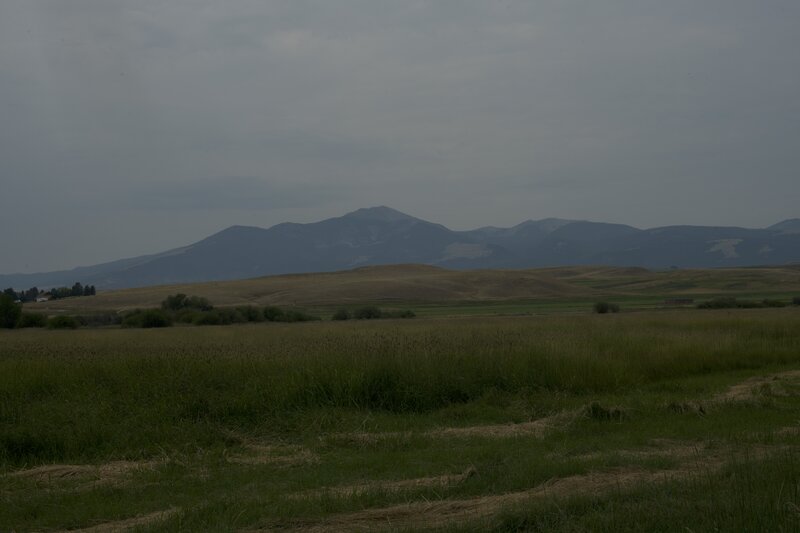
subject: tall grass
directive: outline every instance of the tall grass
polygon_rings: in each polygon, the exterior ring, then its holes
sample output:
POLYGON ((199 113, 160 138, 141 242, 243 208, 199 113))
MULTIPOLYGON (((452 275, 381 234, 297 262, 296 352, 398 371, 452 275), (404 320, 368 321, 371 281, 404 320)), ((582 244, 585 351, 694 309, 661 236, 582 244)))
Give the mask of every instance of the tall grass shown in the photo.
POLYGON ((416 414, 478 399, 487 394, 515 394, 543 390, 573 394, 615 393, 662 380, 715 372, 800 363, 800 314, 787 310, 651 314, 565 318, 484 318, 374 323, 276 324, 159 330, 13 331, 0 333, 0 463, 11 464, 116 455, 141 456, 156 453, 160 446, 212 444, 221 438, 215 427, 270 428, 280 432, 297 413, 310 409, 337 407, 416 414))

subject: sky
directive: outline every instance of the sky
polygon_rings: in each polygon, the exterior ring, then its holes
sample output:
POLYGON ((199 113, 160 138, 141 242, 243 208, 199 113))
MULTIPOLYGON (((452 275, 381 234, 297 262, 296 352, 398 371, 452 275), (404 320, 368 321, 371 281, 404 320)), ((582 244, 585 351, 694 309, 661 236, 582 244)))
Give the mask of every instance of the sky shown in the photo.
POLYGON ((679 224, 763 227, 800 214, 800 3, 795 0, 435 0, 136 0, 2 0, 0 18, 0 273, 48 271, 157 252, 194 242, 234 224, 268 227, 284 221, 310 222, 381 204, 456 229, 514 225, 524 220, 557 217, 623 223, 642 228, 679 224))

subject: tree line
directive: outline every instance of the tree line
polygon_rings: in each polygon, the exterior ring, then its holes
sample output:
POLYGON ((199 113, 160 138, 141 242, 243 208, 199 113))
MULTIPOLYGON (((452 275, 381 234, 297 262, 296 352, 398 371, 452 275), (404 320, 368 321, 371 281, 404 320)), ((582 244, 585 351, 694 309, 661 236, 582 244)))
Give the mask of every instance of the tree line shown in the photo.
POLYGON ((45 297, 52 300, 70 297, 83 296, 92 296, 96 294, 96 289, 94 285, 84 285, 77 281, 72 287, 61 287, 53 288, 48 291, 42 291, 35 286, 27 290, 17 291, 10 287, 5 289, 2 293, 8 296, 14 301, 24 302, 34 302, 41 297, 45 297))

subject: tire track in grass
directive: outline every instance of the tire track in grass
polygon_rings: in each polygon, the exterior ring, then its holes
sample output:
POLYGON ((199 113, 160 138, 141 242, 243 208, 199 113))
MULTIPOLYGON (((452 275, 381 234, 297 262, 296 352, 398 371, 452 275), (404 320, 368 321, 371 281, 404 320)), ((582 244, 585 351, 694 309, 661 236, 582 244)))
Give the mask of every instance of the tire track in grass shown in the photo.
POLYGON ((542 438, 551 431, 565 426, 586 412, 585 407, 580 409, 562 412, 555 415, 517 424, 512 423, 474 426, 437 428, 421 432, 406 431, 396 432, 359 432, 335 433, 323 438, 367 444, 402 438, 408 438, 416 435, 431 438, 468 438, 473 437, 502 438, 518 436, 532 436, 536 438, 542 438))
MULTIPOLYGON (((335 515, 321 521, 298 521, 271 530, 317 532, 348 532, 392 530, 406 528, 435 528, 490 518, 509 506, 544 499, 560 499, 626 490, 649 483, 661 483, 719 471, 732 459, 741 458, 743 454, 728 450, 717 449, 709 453, 700 453, 675 468, 655 471, 635 468, 615 468, 549 480, 528 490, 462 499, 447 499, 436 501, 418 501, 335 515)), ((747 457, 752 458, 763 457, 770 451, 785 451, 788 447, 772 446, 750 447, 747 457)), ((675 457, 685 456, 685 446, 675 450, 675 457)), ((669 449, 662 451, 669 453, 669 449)))
POLYGON ((104 522, 85 528, 79 529, 63 530, 57 533, 119 533, 129 531, 136 528, 150 526, 163 521, 169 518, 178 512, 178 508, 167 509, 122 520, 104 522))
POLYGON ((347 497, 372 491, 393 492, 423 488, 444 488, 458 485, 478 473, 471 467, 460 474, 417 478, 389 481, 371 481, 357 484, 326 487, 299 492, 288 495, 289 499, 300 499, 324 496, 347 497))

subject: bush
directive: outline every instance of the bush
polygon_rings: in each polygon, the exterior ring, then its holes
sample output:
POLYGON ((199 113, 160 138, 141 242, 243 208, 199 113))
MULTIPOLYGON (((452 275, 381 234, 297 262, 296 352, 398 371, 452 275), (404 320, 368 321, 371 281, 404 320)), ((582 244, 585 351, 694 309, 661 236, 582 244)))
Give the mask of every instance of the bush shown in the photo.
POLYGON ((262 311, 258 308, 254 306, 241 306, 236 308, 236 310, 241 316, 245 322, 260 322, 264 320, 264 315, 262 311))
POLYGON ((181 323, 185 323, 190 324, 195 322, 203 312, 195 309, 185 308, 173 313, 173 318, 175 322, 181 323))
POLYGON ((214 308, 207 299, 202 297, 192 296, 190 297, 182 293, 178 293, 167 297, 161 304, 162 309, 172 311, 178 311, 186 308, 197 309, 203 311, 208 311, 214 308))
POLYGON ((224 308, 220 309, 215 309, 197 314, 192 322, 196 325, 231 325, 229 324, 248 322, 247 318, 237 309, 224 308))
POLYGON ((46 327, 47 323, 47 319, 46 315, 39 313, 31 313, 23 312, 20 317, 17 323, 17 328, 29 328, 34 327, 41 328, 46 327))
POLYGON ((283 317, 282 322, 288 322, 290 323, 295 322, 318 321, 322 319, 316 316, 310 315, 301 311, 294 310, 290 310, 283 313, 283 317))
POLYGON ((593 308, 595 313, 602 314, 611 313, 615 313, 619 312, 619 307, 617 304, 603 301, 594 304, 593 308))
POLYGON ((349 312, 345 309, 339 309, 333 314, 332 319, 332 320, 337 321, 349 320, 351 317, 349 312))
POLYGON ((61 315, 52 317, 48 320, 47 325, 48 329, 77 329, 79 326, 78 321, 74 317, 65 315, 61 315))
POLYGON ((795 296, 792 300, 792 305, 796 306, 800 306, 800 296, 796 297, 795 296))
POLYGON ((704 302, 698 304, 697 307, 699 309, 717 309, 732 308, 736 308, 740 306, 740 302, 738 302, 736 298, 714 298, 714 299, 704 302))
POLYGON ((404 319, 413 318, 417 315, 411 310, 399 310, 397 311, 390 311, 392 312, 381 311, 381 316, 384 318, 397 318, 404 319))
POLYGON ((122 318, 119 314, 113 313, 104 313, 106 314, 84 315, 75 317, 81 326, 92 327, 100 327, 105 326, 118 325, 122 323, 122 318))
POLYGON ((377 319, 381 318, 382 314, 381 310, 378 308, 373 306, 369 306, 358 309, 354 312, 354 318, 359 319, 377 319))
POLYGON ((721 298, 717 298, 698 304, 696 308, 703 309, 716 309, 739 308, 749 309, 753 308, 774 307, 784 307, 785 303, 781 301, 766 299, 760 302, 751 300, 737 300, 736 298, 725 297, 721 298))
POLYGON ((16 304, 10 295, 4 293, 0 295, 0 327, 9 329, 14 328, 19 320, 22 313, 22 309, 20 305, 16 304))
POLYGON ((168 327, 172 325, 172 318, 161 310, 155 309, 148 309, 146 310, 136 310, 126 316, 122 321, 122 327, 153 328, 168 327))
POLYGON ((265 320, 272 322, 283 321, 284 313, 280 308, 273 306, 269 306, 265 308, 263 313, 265 320))

